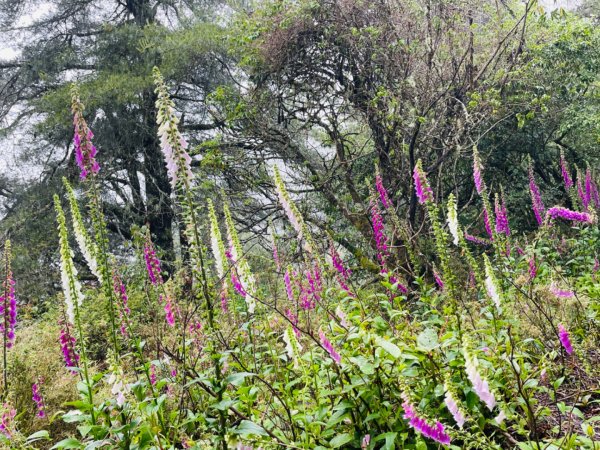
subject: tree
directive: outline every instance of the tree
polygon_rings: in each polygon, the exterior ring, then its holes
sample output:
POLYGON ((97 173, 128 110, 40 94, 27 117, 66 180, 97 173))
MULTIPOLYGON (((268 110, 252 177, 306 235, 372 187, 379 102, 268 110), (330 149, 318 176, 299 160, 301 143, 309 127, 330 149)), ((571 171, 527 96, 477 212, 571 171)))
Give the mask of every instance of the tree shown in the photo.
MULTIPOLYGON (((173 95, 183 113, 182 125, 193 138, 200 139, 216 126, 203 104, 203 99, 216 85, 228 83, 219 61, 227 59, 221 38, 222 27, 210 21, 218 6, 217 2, 143 0, 100 2, 88 0, 43 2, 49 10, 27 26, 17 25, 43 3, 35 1, 23 2, 5 0, 0 3, 0 18, 9 39, 16 43, 19 52, 12 60, 0 62, 0 118, 4 123, 5 144, 16 136, 21 136, 24 148, 14 149, 23 159, 22 165, 41 165, 40 190, 36 189, 43 207, 51 203, 50 192, 55 186, 54 179, 65 170, 71 179, 76 177, 71 145, 73 134, 70 113, 69 84, 74 81, 78 83, 101 162, 101 181, 111 194, 104 199, 110 230, 128 238, 131 224, 149 224, 158 244, 168 251, 173 246, 171 233, 173 218, 169 184, 157 137, 154 90, 151 75, 152 66, 159 66, 173 89, 173 95)), ((8 216, 27 214, 18 210, 22 202, 18 194, 29 195, 29 188, 12 179, 11 184, 16 187, 14 197, 4 190, 8 216)), ((30 230, 13 226, 8 231, 19 244, 17 236, 27 234, 30 230)), ((4 226, 17 223, 8 217, 4 226)))

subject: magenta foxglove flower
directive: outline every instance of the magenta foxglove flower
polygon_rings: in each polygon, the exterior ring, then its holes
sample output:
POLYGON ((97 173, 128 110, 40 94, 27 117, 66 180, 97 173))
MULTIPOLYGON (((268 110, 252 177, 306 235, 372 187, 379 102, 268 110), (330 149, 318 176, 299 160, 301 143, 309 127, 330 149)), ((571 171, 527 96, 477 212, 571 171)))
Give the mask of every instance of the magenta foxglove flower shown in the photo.
POLYGON ((490 242, 486 239, 471 235, 466 232, 464 234, 465 239, 478 245, 481 245, 486 246, 490 245, 490 242))
POLYGON ((163 279, 162 281, 160 262, 157 256, 153 245, 150 239, 147 237, 143 250, 146 267, 150 281, 153 285, 162 284, 163 279))
POLYGON ((388 239, 385 233, 385 229, 383 219, 376 201, 375 202, 372 198, 370 202, 371 217, 376 246, 378 252, 377 256, 379 263, 384 266, 388 255, 388 239))
POLYGON ((506 236, 510 236, 510 229, 508 220, 506 204, 505 200, 503 195, 501 199, 496 195, 495 204, 496 227, 496 232, 500 234, 505 234, 506 236))
POLYGON ((172 327, 175 325, 175 320, 173 310, 172 300, 171 300, 170 296, 166 296, 166 299, 164 307, 166 321, 169 326, 172 327))
MULTIPOLYGON (((408 294, 408 288, 403 284, 400 281, 397 277, 392 274, 389 274, 389 283, 403 294, 408 294)), ((386 269, 382 269, 380 273, 380 275, 384 276, 384 277, 388 275, 388 271, 386 269)))
POLYGON ((384 186, 383 187, 383 182, 382 178, 380 174, 377 174, 375 180, 376 184, 376 188, 379 195, 379 197, 385 209, 388 209, 391 205, 388 194, 384 186))
POLYGON ((424 172, 423 172, 421 160, 418 160, 416 164, 413 172, 413 176, 415 187, 415 192, 417 197, 420 204, 423 204, 428 201, 433 201, 433 192, 430 187, 427 180, 424 172))
POLYGON ((290 271, 291 270, 287 269, 284 275, 284 281, 288 298, 292 303, 295 299, 294 295, 292 283, 290 277, 290 271))
POLYGON ((591 171, 588 167, 585 174, 584 187, 584 197, 582 201, 587 210, 592 200, 593 182, 591 174, 591 171))
MULTIPOLYGON (((74 368, 78 366, 79 356, 75 348, 76 342, 75 338, 71 333, 69 328, 68 323, 64 323, 61 328, 59 341, 61 346, 61 349, 65 363, 66 367, 70 368, 74 368)), ((76 370, 71 372, 76 373, 76 370)))
POLYGON ((406 398, 402 405, 405 413, 403 417, 409 420, 409 425, 414 429, 423 435, 443 445, 449 445, 451 441, 450 437, 446 432, 442 422, 436 421, 435 425, 431 425, 423 418, 418 416, 414 407, 406 398))
POLYGON ((573 188, 573 181, 569 172, 569 170, 568 165, 564 156, 564 153, 561 149, 560 158, 560 163, 561 171, 565 187, 565 188, 568 192, 572 186, 573 188))
POLYGON ((562 324, 559 324, 558 328, 559 330, 559 339, 566 352, 570 355, 573 353, 573 349, 571 341, 568 332, 562 324))
POLYGON ((156 384, 157 380, 156 372, 156 368, 154 364, 152 364, 150 365, 149 376, 151 385, 153 386, 156 384))
POLYGON ((535 260, 535 256, 532 255, 530 259, 529 260, 529 276, 530 280, 532 280, 536 277, 537 273, 537 268, 535 260))
POLYGON ((325 350, 329 353, 330 356, 338 365, 341 364, 341 357, 339 353, 334 349, 333 344, 329 341, 324 333, 320 329, 319 334, 321 344, 325 350))
POLYGON ((543 219, 545 211, 545 208, 541 197, 541 193, 535 181, 534 177, 533 168, 530 163, 529 172, 529 187, 532 200, 532 205, 533 211, 539 226, 543 225, 543 219))
POLYGON ((235 268, 232 268, 231 273, 231 281, 234 288, 237 293, 241 296, 245 298, 247 294, 244 288, 237 275, 235 268))
POLYGON ((74 128, 74 142, 75 158, 80 170, 80 175, 81 179, 86 179, 90 174, 94 175, 99 172, 100 167, 95 158, 97 151, 96 147, 92 143, 93 134, 83 116, 84 105, 80 102, 78 91, 75 87, 72 91, 72 108, 74 128))
POLYGON ((574 211, 562 207, 556 206, 551 208, 547 212, 547 216, 553 219, 561 218, 565 220, 587 223, 592 223, 593 219, 591 215, 587 213, 574 211))
POLYGON ((339 254, 336 250, 332 241, 330 244, 330 255, 332 259, 332 263, 334 267, 338 273, 344 280, 348 280, 350 276, 350 271, 345 267, 343 262, 339 254))
POLYGON ((487 208, 484 207, 483 212, 484 224, 487 235, 488 234, 490 241, 494 240, 491 223, 487 208))
POLYGON ((45 417, 45 408, 43 398, 41 394, 40 388, 40 384, 36 383, 32 383, 32 401, 36 404, 37 410, 37 417, 41 418, 45 417))

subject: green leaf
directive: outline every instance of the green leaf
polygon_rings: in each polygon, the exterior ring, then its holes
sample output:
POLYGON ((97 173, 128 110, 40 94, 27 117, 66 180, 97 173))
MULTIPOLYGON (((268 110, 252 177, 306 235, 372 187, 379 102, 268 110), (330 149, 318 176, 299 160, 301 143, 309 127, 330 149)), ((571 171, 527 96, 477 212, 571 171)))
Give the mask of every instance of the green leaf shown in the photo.
POLYGON ((256 375, 254 373, 246 372, 241 372, 239 373, 235 373, 228 376, 225 380, 226 383, 229 383, 234 385, 237 386, 241 385, 243 381, 246 377, 252 376, 256 375))
POLYGON ((371 375, 375 373, 374 365, 367 360, 364 356, 359 356, 355 357, 350 357, 349 360, 353 363, 360 369, 363 374, 367 375, 371 375))
POLYGON ((76 439, 72 438, 67 438, 63 440, 54 445, 50 450, 59 449, 80 449, 85 447, 76 439))
POLYGON ((379 336, 375 336, 375 343, 391 356, 395 359, 399 358, 401 354, 400 348, 391 342, 379 336))
POLYGON ((433 328, 427 328, 420 333, 417 337, 417 348, 422 351, 429 352, 440 346, 437 333, 433 328))
POLYGON ((246 420, 242 420, 239 426, 234 429, 234 432, 237 434, 245 437, 250 435, 263 436, 268 436, 264 428, 250 421, 246 420))
POLYGON ((44 430, 40 430, 40 431, 34 433, 30 435, 26 438, 26 442, 29 443, 35 442, 35 441, 43 439, 49 440, 50 438, 48 431, 44 430))
POLYGON ((351 441, 352 441, 353 437, 352 435, 348 433, 344 433, 333 438, 329 443, 332 448, 338 448, 351 441))

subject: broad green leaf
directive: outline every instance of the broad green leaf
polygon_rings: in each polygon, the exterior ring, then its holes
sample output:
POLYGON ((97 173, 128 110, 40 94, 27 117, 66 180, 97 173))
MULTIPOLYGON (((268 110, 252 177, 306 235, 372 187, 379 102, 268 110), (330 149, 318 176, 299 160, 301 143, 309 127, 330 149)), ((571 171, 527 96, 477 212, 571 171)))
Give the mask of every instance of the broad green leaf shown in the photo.
POLYGON ((332 448, 338 448, 351 441, 352 441, 353 437, 351 434, 345 433, 344 433, 333 438, 329 443, 332 448))
POLYGON ((375 336, 375 343, 391 356, 395 359, 399 358, 401 354, 400 348, 393 343, 379 336, 375 336))

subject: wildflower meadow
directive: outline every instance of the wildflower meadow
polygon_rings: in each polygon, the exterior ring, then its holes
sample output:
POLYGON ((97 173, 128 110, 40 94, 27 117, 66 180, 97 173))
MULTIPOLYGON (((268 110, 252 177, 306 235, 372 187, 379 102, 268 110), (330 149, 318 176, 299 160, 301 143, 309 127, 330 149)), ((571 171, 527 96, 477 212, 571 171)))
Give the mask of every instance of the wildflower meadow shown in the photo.
MULTIPOLYGON (((235 1, 206 11, 194 2, 142 2, 106 2, 88 14, 87 2, 51 2, 47 12, 57 23, 91 24, 52 39, 44 64, 25 64, 36 46, 18 55, 29 76, 3 77, 15 68, 0 59, 0 92, 32 99, 31 106, 56 111, 32 116, 35 145, 55 145, 42 174, 55 182, 36 185, 0 212, 0 330, 3 348, 0 384, 0 449, 254 450, 297 449, 425 450, 436 449, 600 450, 600 173, 598 152, 600 37, 595 16, 582 20, 559 10, 546 13, 540 2, 430 2, 281 1, 241 7, 235 1), (66 72, 52 72, 62 60, 70 61, 66 72), (88 52, 80 63, 71 58, 83 48, 88 52), (226 75, 241 81, 226 85, 226 75)), ((20 12, 16 3, 0 2, 2 25, 20 12)), ((0 199, 19 190, 0 176, 0 199)), ((23 27, 47 26, 33 16, 23 27)))

